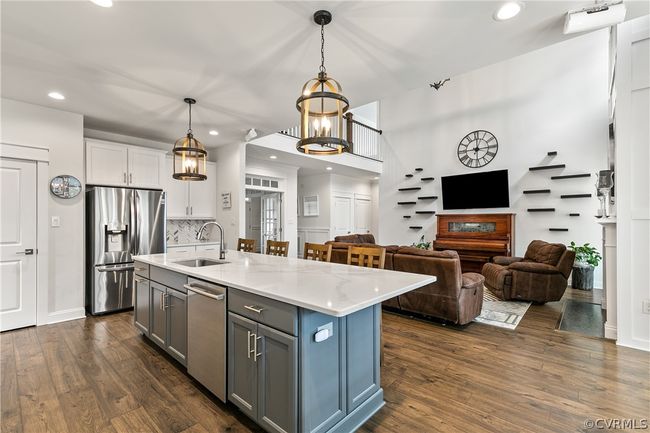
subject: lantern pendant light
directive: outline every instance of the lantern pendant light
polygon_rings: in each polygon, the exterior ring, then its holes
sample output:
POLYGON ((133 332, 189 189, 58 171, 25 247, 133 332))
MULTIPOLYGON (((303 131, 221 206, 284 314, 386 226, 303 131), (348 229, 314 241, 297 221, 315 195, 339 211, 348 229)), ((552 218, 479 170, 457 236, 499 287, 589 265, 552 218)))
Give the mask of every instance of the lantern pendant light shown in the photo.
POLYGON ((173 150, 173 178, 186 181, 202 181, 207 179, 206 168, 207 152, 204 145, 192 135, 191 115, 192 105, 196 104, 196 100, 192 98, 185 98, 184 102, 188 104, 189 108, 189 125, 186 135, 175 142, 173 150))
POLYGON ((317 77, 306 82, 302 88, 301 94, 296 103, 296 107, 300 113, 300 139, 295 147, 300 152, 312 155, 325 155, 340 154, 350 150, 349 137, 344 137, 344 129, 347 133, 348 128, 344 128, 343 117, 349 107, 348 99, 342 94, 342 89, 339 83, 327 75, 324 63, 324 26, 332 22, 332 16, 329 11, 319 10, 313 16, 315 22, 321 26, 321 63, 317 77))

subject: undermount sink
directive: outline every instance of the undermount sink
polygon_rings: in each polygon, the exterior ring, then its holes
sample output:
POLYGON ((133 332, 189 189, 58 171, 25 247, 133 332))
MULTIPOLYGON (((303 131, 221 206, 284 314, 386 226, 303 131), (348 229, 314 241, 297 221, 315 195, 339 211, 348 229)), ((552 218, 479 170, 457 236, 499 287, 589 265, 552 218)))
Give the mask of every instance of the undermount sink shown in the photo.
POLYGON ((228 263, 230 262, 220 260, 202 259, 194 259, 190 260, 183 260, 174 262, 174 263, 182 266, 193 267, 202 267, 219 265, 228 263))

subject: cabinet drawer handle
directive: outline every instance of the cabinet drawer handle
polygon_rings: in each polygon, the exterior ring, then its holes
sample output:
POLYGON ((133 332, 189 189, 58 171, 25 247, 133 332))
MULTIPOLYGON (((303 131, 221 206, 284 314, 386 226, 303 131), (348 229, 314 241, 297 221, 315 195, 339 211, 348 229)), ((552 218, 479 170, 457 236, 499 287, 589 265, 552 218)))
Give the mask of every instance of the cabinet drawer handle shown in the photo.
POLYGON ((246 305, 243 307, 258 314, 261 314, 264 309, 264 308, 254 305, 246 305))
POLYGON ((137 267, 133 268, 136 270, 134 271, 142 272, 148 270, 145 268, 137 267))
POLYGON ((251 350, 251 337, 255 337, 255 334, 250 332, 251 331, 247 331, 247 356, 249 360, 251 357, 251 353, 255 353, 255 349, 251 350))
POLYGON ((147 282, 148 281, 144 278, 140 278, 142 277, 135 276, 134 279, 136 282, 141 283, 147 282))
POLYGON ((132 180, 132 173, 130 173, 129 176, 129 183, 130 183, 134 182, 132 180))
POLYGON ((125 171, 123 174, 123 183, 125 183, 126 185, 127 181, 127 174, 125 171))
POLYGON ((258 347, 257 342, 259 339, 260 341, 262 337, 259 337, 255 334, 253 334, 255 338, 254 343, 254 353, 255 353, 254 357, 254 361, 257 362, 257 358, 262 355, 260 354, 262 353, 258 353, 257 350, 258 347))
POLYGON ((163 311, 164 311, 164 293, 160 293, 160 310, 163 311))

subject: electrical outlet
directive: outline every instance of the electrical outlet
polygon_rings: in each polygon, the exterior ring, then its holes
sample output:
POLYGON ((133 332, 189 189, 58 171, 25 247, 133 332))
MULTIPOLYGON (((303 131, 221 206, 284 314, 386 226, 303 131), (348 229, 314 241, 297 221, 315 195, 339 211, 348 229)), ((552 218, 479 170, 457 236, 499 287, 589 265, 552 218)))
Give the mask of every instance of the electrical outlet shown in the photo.
POLYGON ((645 314, 650 314, 650 299, 646 299, 642 301, 642 312, 645 314))

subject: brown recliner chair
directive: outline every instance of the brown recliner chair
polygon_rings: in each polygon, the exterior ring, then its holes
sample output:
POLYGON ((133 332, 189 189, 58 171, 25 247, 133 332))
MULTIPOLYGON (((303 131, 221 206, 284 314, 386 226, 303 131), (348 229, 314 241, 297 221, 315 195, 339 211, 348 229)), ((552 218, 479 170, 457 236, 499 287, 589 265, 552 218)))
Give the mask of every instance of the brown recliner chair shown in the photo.
POLYGON ((567 287, 569 278, 575 258, 575 253, 567 249, 565 245, 557 243, 549 243, 539 240, 534 240, 529 245, 523 258, 498 256, 494 257, 492 263, 486 263, 482 269, 482 274, 485 278, 485 285, 494 295, 503 300, 522 300, 542 303, 556 301, 561 299, 567 287))

